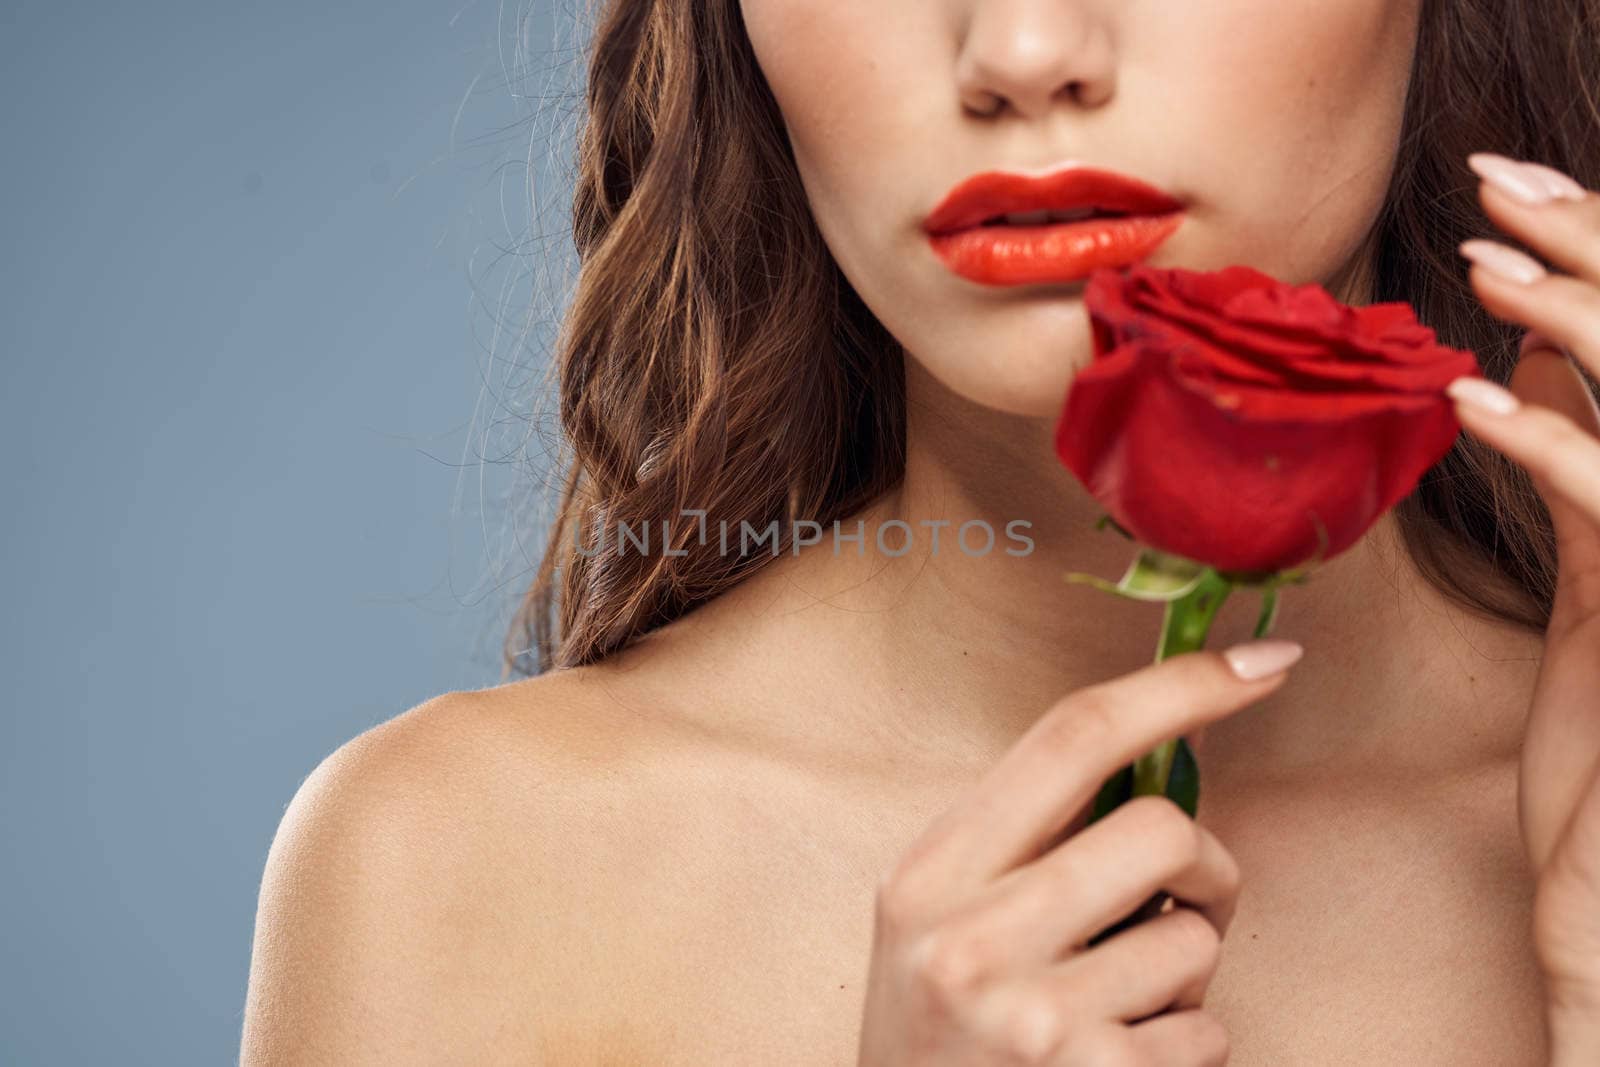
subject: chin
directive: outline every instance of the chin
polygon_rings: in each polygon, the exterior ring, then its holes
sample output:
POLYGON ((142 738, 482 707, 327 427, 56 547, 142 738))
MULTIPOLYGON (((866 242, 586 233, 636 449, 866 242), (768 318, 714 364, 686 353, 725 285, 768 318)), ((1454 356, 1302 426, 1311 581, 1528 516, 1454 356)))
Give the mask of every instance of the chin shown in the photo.
POLYGON ((983 358, 971 361, 971 353, 965 353, 959 391, 971 401, 1001 412, 1022 416, 1058 417, 1075 374, 1093 360, 1092 337, 1081 292, 1044 297, 1031 296, 1029 303, 1006 312, 1022 316, 1008 324, 985 350, 983 358))
POLYGON ((1068 368, 1062 367, 1060 372, 1045 379, 1037 377, 1024 381, 990 383, 983 395, 970 397, 974 402, 1003 413, 1026 417, 1054 418, 1060 415, 1072 376, 1068 368))
POLYGON ((983 359, 974 360, 966 353, 951 353, 950 363, 915 360, 924 372, 966 402, 991 410, 1024 417, 1056 418, 1062 409, 1068 388, 1078 365, 1079 355, 1070 346, 1037 344, 1016 348, 991 348, 983 359))

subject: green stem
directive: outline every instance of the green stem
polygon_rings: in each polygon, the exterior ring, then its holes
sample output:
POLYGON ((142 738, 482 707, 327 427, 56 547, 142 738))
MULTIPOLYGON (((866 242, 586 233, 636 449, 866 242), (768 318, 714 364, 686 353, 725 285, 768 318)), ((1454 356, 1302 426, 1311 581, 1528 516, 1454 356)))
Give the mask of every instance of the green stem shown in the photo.
MULTIPOLYGON (((1173 656, 1203 648, 1210 627, 1222 605, 1233 589, 1233 584, 1208 568, 1194 588, 1185 596, 1167 602, 1155 663, 1173 656)), ((1161 795, 1166 793, 1179 738, 1164 743, 1134 762, 1132 795, 1161 795)))
MULTIPOLYGON (((1207 568, 1192 590, 1166 603, 1162 629, 1155 659, 1158 663, 1173 656, 1203 648, 1210 627, 1222 605, 1234 588, 1234 583, 1222 577, 1213 569, 1207 568)), ((1175 758, 1183 739, 1177 738, 1166 742, 1137 759, 1131 768, 1125 768, 1105 784, 1087 822, 1092 823, 1132 797, 1142 795, 1166 795, 1175 758)), ((1159 914, 1165 902, 1166 892, 1157 892, 1134 913, 1098 934, 1088 944, 1092 946, 1139 922, 1159 914)), ((1194 793, 1178 802, 1194 817, 1198 794, 1198 780, 1192 783, 1194 793)), ((1266 607, 1257 629, 1270 625, 1271 604, 1266 607)))

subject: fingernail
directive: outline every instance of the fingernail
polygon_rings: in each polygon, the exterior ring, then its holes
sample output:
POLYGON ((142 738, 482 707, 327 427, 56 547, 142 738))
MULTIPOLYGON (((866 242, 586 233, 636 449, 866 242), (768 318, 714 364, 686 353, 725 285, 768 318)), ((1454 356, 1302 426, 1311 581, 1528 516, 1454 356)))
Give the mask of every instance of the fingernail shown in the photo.
POLYGON ((1240 679, 1250 681, 1262 679, 1283 671, 1300 659, 1305 649, 1297 642, 1276 638, 1269 638, 1242 643, 1225 650, 1222 654, 1233 671, 1240 679))
POLYGON ((1545 349, 1552 351, 1572 359, 1570 351, 1552 339, 1536 330, 1529 329, 1525 333, 1519 345, 1518 355, 1519 359, 1531 351, 1545 349))
POLYGON ((1514 199, 1531 206, 1543 205, 1556 197, 1539 174, 1528 169, 1528 165, 1494 153, 1472 153, 1467 160, 1469 167, 1487 182, 1514 199))
POLYGON ((1540 180, 1554 197, 1575 202, 1584 200, 1588 195, 1588 190, 1573 178, 1561 171, 1542 164, 1524 161, 1523 165, 1530 174, 1540 180))
POLYGON ((1445 392, 1453 398, 1493 414, 1506 415, 1513 413, 1520 407, 1520 401, 1514 394, 1488 379, 1472 376, 1466 376, 1452 380, 1446 387, 1445 392))
POLYGON ((1496 242, 1480 239, 1472 239, 1462 242, 1458 250, 1464 256, 1496 276, 1518 284, 1530 284, 1546 277, 1547 271, 1537 260, 1517 250, 1496 242))

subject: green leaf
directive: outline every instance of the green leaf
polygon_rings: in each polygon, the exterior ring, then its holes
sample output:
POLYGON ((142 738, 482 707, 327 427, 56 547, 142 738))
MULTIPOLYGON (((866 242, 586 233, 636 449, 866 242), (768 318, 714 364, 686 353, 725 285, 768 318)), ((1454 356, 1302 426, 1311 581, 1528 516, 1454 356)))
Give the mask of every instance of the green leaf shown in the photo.
POLYGON ((1179 737, 1165 793, 1193 818, 1197 813, 1199 788, 1199 769, 1192 750, 1185 739, 1179 737))
POLYGON ((1269 585, 1263 590, 1261 602, 1262 606, 1253 637, 1257 639, 1264 637, 1269 633, 1276 617, 1277 599, 1277 589, 1275 585, 1269 585))
POLYGON ((1064 577, 1069 582, 1089 585, 1106 592, 1121 596, 1127 596, 1120 586, 1097 576, 1081 572, 1068 572, 1064 577))
POLYGON ((1087 584, 1125 598, 1149 602, 1170 602, 1192 593, 1210 569, 1189 559, 1145 547, 1135 558, 1119 582, 1113 584, 1093 575, 1071 571, 1065 577, 1067 581, 1087 584))
POLYGON ((1205 565, 1155 549, 1147 549, 1140 553, 1124 576, 1120 584, 1128 591, 1158 595, 1163 599, 1173 599, 1193 589, 1208 569, 1205 565))
POLYGON ((1133 768, 1131 764, 1124 767, 1106 780, 1096 797, 1086 825, 1092 824, 1100 819, 1131 798, 1133 785, 1133 768))
POLYGON ((1107 513, 1096 522, 1096 529, 1102 532, 1108 525, 1129 541, 1136 541, 1134 535, 1115 520, 1111 514, 1107 513))

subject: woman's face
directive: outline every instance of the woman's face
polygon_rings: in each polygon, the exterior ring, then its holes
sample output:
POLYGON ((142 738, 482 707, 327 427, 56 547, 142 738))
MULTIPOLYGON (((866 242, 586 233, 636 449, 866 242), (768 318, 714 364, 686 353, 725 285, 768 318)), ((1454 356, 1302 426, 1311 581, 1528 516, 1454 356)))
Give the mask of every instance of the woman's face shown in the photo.
POLYGON ((980 171, 1043 172, 1074 163, 1137 178, 1182 202, 1175 229, 1153 251, 1133 252, 1151 265, 1211 269, 1244 263, 1289 282, 1330 282, 1349 265, 1383 200, 1395 158, 1421 0, 779 0, 739 0, 755 53, 781 109, 815 219, 837 262, 867 305, 930 375, 970 401, 1022 415, 1056 414, 1073 375, 1092 355, 1080 279, 977 280, 946 266, 923 224, 950 189, 980 171))

